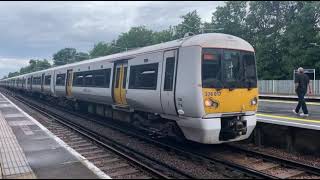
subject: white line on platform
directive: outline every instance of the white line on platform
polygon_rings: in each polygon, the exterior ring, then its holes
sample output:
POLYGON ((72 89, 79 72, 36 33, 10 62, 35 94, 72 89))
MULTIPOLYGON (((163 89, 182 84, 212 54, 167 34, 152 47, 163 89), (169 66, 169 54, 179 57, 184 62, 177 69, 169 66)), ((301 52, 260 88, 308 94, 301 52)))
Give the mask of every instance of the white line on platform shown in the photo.
POLYGON ((106 174, 80 154, 68 145, 58 137, 56 136, 40 123, 28 114, 21 109, 6 97, 0 93, 2 96, 16 108, 26 116, 29 118, 44 131, 51 137, 57 141, 61 146, 65 148, 72 154, 83 164, 101 179, 111 179, 111 177, 106 174))

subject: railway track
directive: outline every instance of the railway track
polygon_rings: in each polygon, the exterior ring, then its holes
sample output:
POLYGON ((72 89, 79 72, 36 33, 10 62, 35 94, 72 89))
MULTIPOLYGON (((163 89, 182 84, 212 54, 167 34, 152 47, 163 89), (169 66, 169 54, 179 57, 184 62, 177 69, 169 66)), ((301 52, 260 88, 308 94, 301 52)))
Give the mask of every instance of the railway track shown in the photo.
POLYGON ((33 109, 50 119, 49 121, 41 122, 44 125, 54 134, 61 139, 72 148, 83 156, 112 178, 117 179, 160 179, 183 178, 194 178, 174 168, 169 167, 162 163, 149 158, 137 152, 132 151, 109 139, 102 138, 97 134, 86 129, 76 124, 66 120, 64 117, 49 112, 44 108, 14 96, 10 96, 33 109), (144 158, 144 162, 140 161, 144 158), (157 169, 152 167, 157 166, 157 169))
POLYGON ((308 165, 282 157, 268 154, 260 152, 234 144, 227 144, 223 146, 225 146, 232 152, 233 156, 229 156, 229 159, 253 168, 257 170, 263 171, 281 179, 311 179, 309 178, 320 179, 320 168, 314 166, 308 165))
POLYGON ((137 133, 131 130, 125 129, 109 122, 105 124, 96 117, 92 117, 85 115, 80 115, 74 112, 67 112, 87 119, 96 123, 111 127, 112 128, 127 134, 133 136, 137 137, 149 143, 156 144, 156 145, 168 150, 192 159, 208 164, 208 167, 215 167, 210 170, 217 170, 217 166, 223 166, 226 170, 226 177, 231 174, 241 174, 238 176, 232 175, 228 177, 251 178, 270 178, 275 179, 298 178, 320 178, 320 169, 318 168, 287 160, 276 157, 272 157, 268 155, 260 153, 239 148, 240 147, 230 146, 226 145, 226 150, 217 153, 209 156, 205 153, 201 153, 187 148, 183 146, 174 145, 170 142, 157 139, 153 139, 140 133, 137 133))

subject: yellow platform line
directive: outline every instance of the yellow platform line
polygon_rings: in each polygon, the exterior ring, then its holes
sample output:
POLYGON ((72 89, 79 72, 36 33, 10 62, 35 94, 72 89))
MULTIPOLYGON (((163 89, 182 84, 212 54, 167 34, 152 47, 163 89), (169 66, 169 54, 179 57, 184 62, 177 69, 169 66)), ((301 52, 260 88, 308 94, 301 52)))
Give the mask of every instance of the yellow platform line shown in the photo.
POLYGON ((304 119, 291 117, 281 116, 273 115, 263 114, 257 113, 258 116, 268 117, 272 118, 283 119, 287 120, 300 121, 307 122, 316 123, 320 123, 320 120, 318 120, 304 119))
MULTIPOLYGON (((273 100, 259 99, 260 102, 271 102, 278 103, 276 102, 280 103, 295 104, 299 103, 297 102, 299 101, 289 101, 277 100, 273 100)), ((320 103, 312 102, 306 102, 307 105, 313 105, 320 106, 320 103)))

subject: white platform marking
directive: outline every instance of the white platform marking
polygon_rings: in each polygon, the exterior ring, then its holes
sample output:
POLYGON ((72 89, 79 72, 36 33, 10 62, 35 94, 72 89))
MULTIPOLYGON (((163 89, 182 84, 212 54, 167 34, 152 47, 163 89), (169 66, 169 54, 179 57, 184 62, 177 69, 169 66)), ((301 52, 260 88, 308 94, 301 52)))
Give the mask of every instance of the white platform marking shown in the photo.
POLYGON ((63 141, 59 138, 56 136, 40 123, 28 114, 21 109, 7 98, 0 93, 4 99, 5 99, 9 102, 17 109, 27 117, 31 120, 37 125, 52 138, 56 140, 61 146, 65 148, 72 154, 83 164, 89 169, 96 174, 99 178, 104 179, 111 179, 111 177, 106 174, 80 154, 77 152, 63 141))
POLYGON ((22 114, 19 114, 15 113, 17 114, 7 114, 6 113, 5 118, 13 118, 26 117, 22 114))

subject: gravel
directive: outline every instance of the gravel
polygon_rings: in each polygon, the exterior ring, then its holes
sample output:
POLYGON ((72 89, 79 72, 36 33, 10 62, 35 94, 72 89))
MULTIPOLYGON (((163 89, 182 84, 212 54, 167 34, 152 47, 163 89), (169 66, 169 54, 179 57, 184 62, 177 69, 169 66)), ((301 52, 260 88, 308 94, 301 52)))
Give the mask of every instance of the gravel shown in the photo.
MULTIPOLYGON (((91 130, 97 132, 103 136, 110 137, 114 140, 131 148, 136 150, 141 153, 145 154, 166 164, 177 169, 182 170, 186 173, 194 177, 202 179, 224 179, 229 177, 222 175, 225 172, 219 172, 219 168, 209 167, 205 164, 199 163, 185 157, 182 157, 176 154, 159 147, 157 147, 149 143, 145 143, 138 139, 124 134, 107 127, 88 121, 83 120, 78 117, 63 112, 67 118, 75 122, 75 121, 82 126, 86 127, 91 130)), ((25 111, 36 119, 42 122, 41 119, 48 118, 41 115, 27 107, 19 102, 12 100, 25 111)), ((52 108, 45 105, 42 105, 48 108, 52 108)), ((62 112, 58 111, 59 115, 62 112)))
POLYGON ((313 156, 296 153, 295 154, 287 152, 284 150, 271 147, 259 147, 253 144, 248 144, 240 142, 235 143, 233 144, 235 145, 252 150, 259 152, 261 152, 267 154, 284 158, 288 160, 296 161, 304 164, 320 168, 320 157, 313 156))

